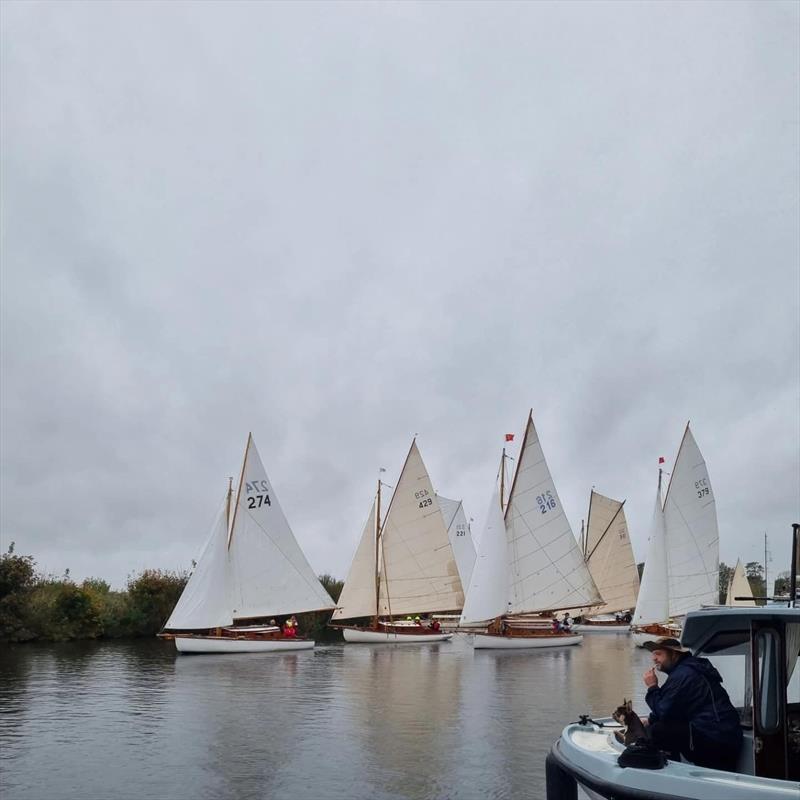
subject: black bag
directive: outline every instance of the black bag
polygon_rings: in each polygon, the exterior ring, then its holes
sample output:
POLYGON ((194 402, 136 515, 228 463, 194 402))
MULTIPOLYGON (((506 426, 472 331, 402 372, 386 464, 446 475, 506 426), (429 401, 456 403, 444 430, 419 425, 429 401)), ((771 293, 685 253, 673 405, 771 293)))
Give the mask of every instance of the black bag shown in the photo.
POLYGON ((620 767, 636 768, 643 769, 660 769, 666 766, 667 762, 667 758, 663 752, 657 749, 648 741, 644 739, 639 739, 625 749, 618 759, 618 763, 620 767))

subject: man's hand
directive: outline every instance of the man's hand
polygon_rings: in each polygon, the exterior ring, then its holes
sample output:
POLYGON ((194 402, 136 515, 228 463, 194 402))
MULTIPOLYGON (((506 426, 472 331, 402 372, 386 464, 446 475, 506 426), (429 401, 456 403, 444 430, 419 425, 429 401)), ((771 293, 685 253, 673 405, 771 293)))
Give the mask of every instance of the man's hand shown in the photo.
POLYGON ((648 689, 654 687, 658 687, 658 680, 656 675, 655 668, 651 668, 643 673, 643 680, 648 689))

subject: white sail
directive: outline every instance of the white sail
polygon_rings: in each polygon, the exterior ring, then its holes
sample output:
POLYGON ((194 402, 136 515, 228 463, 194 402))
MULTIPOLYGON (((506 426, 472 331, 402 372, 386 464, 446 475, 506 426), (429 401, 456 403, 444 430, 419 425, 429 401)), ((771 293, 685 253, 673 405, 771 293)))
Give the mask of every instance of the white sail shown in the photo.
POLYGON ((219 513, 211 534, 205 544, 194 569, 182 593, 165 626, 166 630, 189 630, 206 629, 230 625, 233 621, 228 590, 228 554, 227 547, 228 529, 225 508, 219 513))
POLYGON ((752 598, 753 593, 740 559, 738 559, 727 590, 726 604, 729 606, 755 606, 756 602, 752 598), (750 598, 748 599, 738 600, 735 598, 750 598))
POLYGON ((462 587, 468 587, 476 556, 475 546, 472 539, 471 530, 461 501, 453 500, 437 495, 440 507, 448 533, 449 540, 453 551, 462 585, 462 587))
POLYGON ((352 563, 344 584, 336 609, 332 617, 333 620, 372 616, 377 613, 376 594, 376 504, 374 500, 352 563))
POLYGON ((248 441, 229 542, 229 555, 232 569, 231 584, 232 615, 236 619, 251 618, 334 608, 335 604, 319 581, 302 552, 293 534, 259 456, 251 435, 248 441))
POLYGON ((381 532, 380 587, 379 611, 381 615, 403 615, 412 613, 437 612, 462 609, 464 595, 454 555, 435 493, 416 444, 413 442, 394 492, 381 532))
POLYGON ((714 496, 705 463, 687 423, 668 489, 664 507, 664 520, 669 582, 669 612, 671 616, 680 616, 705 604, 717 604, 718 598, 719 538, 714 496))
POLYGON ((624 503, 591 491, 589 513, 587 520, 585 548, 586 560, 590 571, 605 604, 592 610, 590 614, 606 614, 633 609, 636 604, 639 588, 639 577, 630 541, 624 510, 624 503))
POLYGON ((641 581, 636 608, 633 618, 633 624, 639 626, 666 622, 669 617, 669 586, 664 529, 664 521, 661 497, 660 480, 651 524, 648 549, 641 581))
POLYGON ((508 606, 508 566, 507 541, 504 518, 500 505, 499 490, 496 488, 490 503, 483 532, 479 544, 477 556, 466 595, 460 624, 474 623, 493 619, 506 613, 508 606))
POLYGON ((548 610, 571 609, 603 603, 589 571, 561 504, 534 425, 530 415, 506 511, 510 585, 509 613, 524 613, 548 610))

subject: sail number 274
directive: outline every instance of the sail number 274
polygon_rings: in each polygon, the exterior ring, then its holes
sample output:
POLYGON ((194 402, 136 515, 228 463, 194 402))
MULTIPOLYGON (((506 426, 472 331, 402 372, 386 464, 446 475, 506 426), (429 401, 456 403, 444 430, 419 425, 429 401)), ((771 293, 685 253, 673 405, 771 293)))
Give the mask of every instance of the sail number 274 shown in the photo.
POLYGON ((268 492, 268 483, 264 480, 246 482, 247 506, 250 509, 254 509, 259 508, 263 505, 271 506, 271 501, 268 492), (251 492, 256 493, 251 496, 251 492))

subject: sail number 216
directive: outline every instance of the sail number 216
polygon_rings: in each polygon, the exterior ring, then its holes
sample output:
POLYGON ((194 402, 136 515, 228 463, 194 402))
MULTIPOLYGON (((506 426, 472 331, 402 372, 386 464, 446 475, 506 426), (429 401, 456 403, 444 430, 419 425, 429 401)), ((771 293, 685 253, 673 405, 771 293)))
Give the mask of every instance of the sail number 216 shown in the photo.
POLYGON ((548 490, 536 498, 541 514, 546 514, 548 511, 556 508, 556 501, 550 490, 548 490))

